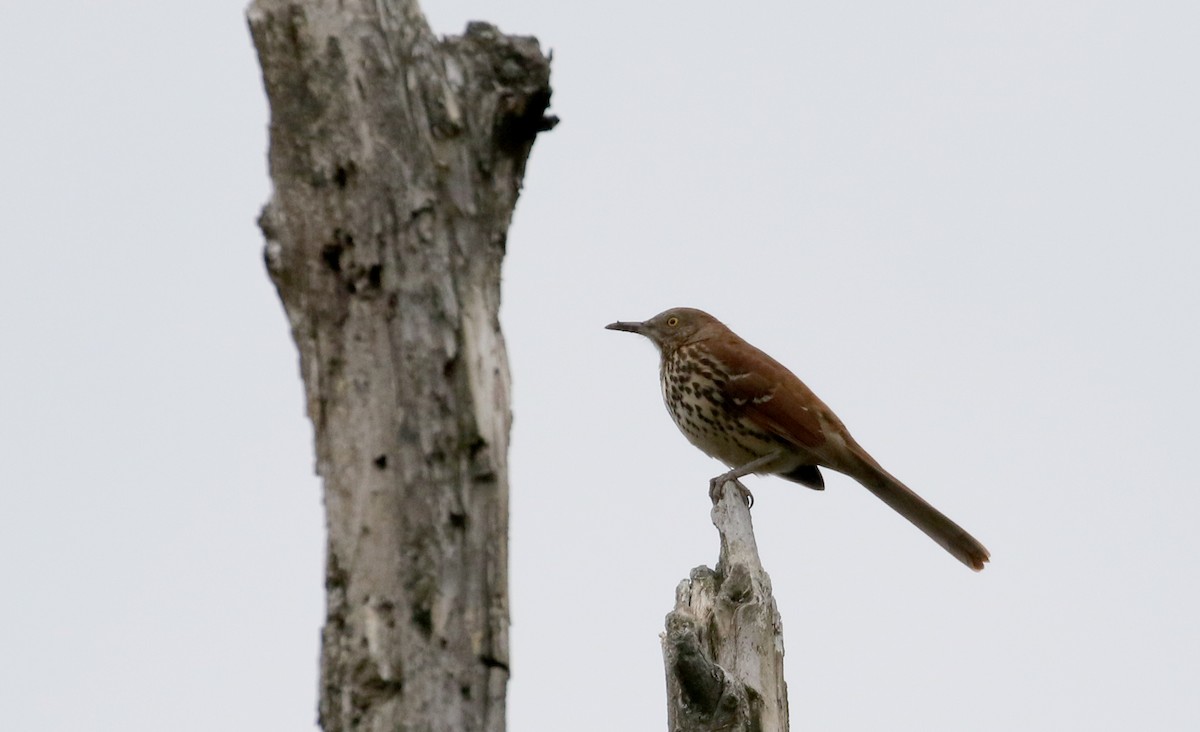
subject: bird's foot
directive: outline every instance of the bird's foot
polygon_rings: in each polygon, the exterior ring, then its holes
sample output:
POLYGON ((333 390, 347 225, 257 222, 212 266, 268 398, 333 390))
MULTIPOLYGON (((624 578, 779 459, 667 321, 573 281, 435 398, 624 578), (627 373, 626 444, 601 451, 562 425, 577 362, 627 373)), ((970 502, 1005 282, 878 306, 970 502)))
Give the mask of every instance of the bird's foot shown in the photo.
POLYGON ((748 508, 752 508, 754 501, 753 493, 736 478, 728 478, 725 473, 710 480, 710 489, 709 491, 710 499, 714 505, 720 501, 722 486, 727 482, 732 481, 742 498, 748 508))

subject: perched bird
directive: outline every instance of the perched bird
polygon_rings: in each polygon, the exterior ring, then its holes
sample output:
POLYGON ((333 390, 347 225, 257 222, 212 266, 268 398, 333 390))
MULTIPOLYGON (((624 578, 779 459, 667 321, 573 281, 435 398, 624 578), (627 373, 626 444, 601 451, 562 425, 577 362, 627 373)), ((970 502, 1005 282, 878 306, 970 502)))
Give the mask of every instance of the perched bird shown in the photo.
POLYGON ((660 378, 665 404, 676 424, 693 445, 732 468, 711 481, 712 491, 723 483, 752 473, 776 475, 820 491, 825 487, 819 467, 829 468, 855 479, 971 569, 982 570, 990 554, 981 543, 881 467, 851 436, 839 418, 794 374, 771 357, 744 340, 713 316, 693 308, 674 308, 643 322, 614 322, 606 328, 640 334, 650 339, 661 352, 660 378))

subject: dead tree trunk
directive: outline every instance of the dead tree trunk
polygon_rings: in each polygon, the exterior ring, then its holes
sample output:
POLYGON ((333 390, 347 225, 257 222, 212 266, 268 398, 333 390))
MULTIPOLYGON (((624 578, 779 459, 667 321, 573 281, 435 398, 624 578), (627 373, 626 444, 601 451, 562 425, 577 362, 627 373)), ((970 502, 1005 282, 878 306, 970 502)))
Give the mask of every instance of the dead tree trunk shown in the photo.
POLYGON ((506 37, 487 24, 472 23, 463 36, 437 40, 414 0, 254 0, 247 13, 271 108, 269 165, 275 192, 261 214, 267 266, 284 306, 298 350, 316 442, 316 468, 324 483, 327 529, 327 619, 323 630, 319 716, 323 730, 503 730, 509 657, 507 572, 509 393, 508 363, 498 321, 500 267, 509 223, 534 137, 554 123, 544 116, 550 97, 549 64, 533 38, 506 37))
POLYGON ((712 519, 720 535, 720 553, 716 570, 698 566, 677 588, 675 609, 668 615, 662 640, 667 677, 669 732, 788 732, 787 686, 784 679, 782 623, 771 592, 770 580, 760 563, 748 508, 734 481, 722 485, 720 501, 712 509, 712 519))

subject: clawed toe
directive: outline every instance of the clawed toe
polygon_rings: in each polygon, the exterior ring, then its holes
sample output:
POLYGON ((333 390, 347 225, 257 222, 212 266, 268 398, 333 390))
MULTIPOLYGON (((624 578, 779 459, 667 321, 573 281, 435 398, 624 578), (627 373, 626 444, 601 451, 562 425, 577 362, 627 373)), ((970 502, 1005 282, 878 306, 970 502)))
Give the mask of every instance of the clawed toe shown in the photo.
MULTIPOLYGON (((729 479, 722 475, 711 480, 709 493, 710 499, 714 505, 720 501, 722 487, 729 479)), ((741 483, 739 479, 731 479, 748 509, 754 505, 754 498, 752 492, 741 483)))
POLYGON ((752 492, 737 480, 734 480, 735 485, 738 489, 740 494, 748 509, 753 507, 754 503, 754 498, 752 492))

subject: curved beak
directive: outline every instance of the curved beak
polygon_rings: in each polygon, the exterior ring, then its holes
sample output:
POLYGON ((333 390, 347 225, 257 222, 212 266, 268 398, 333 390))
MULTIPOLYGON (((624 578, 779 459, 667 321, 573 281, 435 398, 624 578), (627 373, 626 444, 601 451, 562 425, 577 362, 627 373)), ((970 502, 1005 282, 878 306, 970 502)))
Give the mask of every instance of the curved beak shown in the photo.
POLYGON ((618 321, 605 326, 605 329, 631 332, 646 335, 646 324, 643 322, 632 322, 618 321))

